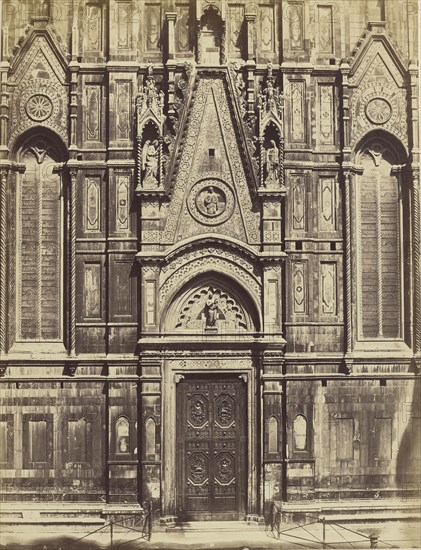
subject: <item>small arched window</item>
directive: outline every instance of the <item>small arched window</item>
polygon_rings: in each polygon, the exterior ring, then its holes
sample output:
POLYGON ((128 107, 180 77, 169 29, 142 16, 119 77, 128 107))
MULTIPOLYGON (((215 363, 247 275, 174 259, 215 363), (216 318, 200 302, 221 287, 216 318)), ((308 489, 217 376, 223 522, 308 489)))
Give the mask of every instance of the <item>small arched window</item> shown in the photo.
POLYGON ((294 450, 299 451, 303 451, 307 450, 307 419, 302 415, 300 414, 295 417, 293 425, 293 432, 294 450))
POLYGON ((123 454, 130 453, 130 424, 128 419, 122 416, 117 419, 116 424, 116 453, 123 454))

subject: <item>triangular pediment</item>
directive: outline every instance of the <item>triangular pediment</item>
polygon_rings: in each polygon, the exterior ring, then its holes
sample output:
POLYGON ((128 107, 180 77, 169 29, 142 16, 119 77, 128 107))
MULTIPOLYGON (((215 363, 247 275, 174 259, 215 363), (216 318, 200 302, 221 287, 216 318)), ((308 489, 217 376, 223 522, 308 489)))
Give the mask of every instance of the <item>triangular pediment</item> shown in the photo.
POLYGON ((63 54, 59 49, 51 32, 47 29, 41 29, 31 30, 12 61, 10 72, 10 82, 14 84, 13 95, 11 103, 11 126, 9 148, 13 148, 17 138, 35 125, 48 128, 61 136, 64 143, 68 140, 67 124, 68 110, 68 91, 66 62, 63 54))
POLYGON ((67 61, 63 50, 58 46, 56 34, 47 28, 45 29, 31 29, 14 57, 11 61, 10 81, 18 83, 24 79, 53 77, 61 84, 66 84, 67 61))
POLYGON ((381 32, 374 30, 370 30, 366 31, 360 40, 352 55, 350 66, 350 84, 357 86, 368 76, 373 77, 390 77, 394 82, 397 87, 402 87, 406 68, 405 63, 396 46, 388 35, 385 30, 381 28, 381 32))
POLYGON ((259 242, 259 231, 258 214, 253 210, 252 197, 252 188, 246 175, 245 161, 238 140, 231 100, 223 76, 202 77, 198 83, 190 108, 186 131, 186 137, 179 152, 179 164, 176 175, 164 233, 164 241, 169 242, 180 241, 190 237, 212 233, 220 233, 250 244, 259 242))

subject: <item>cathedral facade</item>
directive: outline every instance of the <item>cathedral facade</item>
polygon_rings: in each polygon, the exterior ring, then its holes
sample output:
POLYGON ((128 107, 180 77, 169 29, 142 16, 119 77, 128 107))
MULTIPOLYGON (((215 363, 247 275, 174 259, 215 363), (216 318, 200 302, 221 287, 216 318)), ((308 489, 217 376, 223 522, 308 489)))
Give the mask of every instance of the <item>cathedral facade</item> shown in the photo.
POLYGON ((0 271, 0 393, 0 457, 2 510, 39 509, 41 515, 68 514, 76 505, 81 515, 135 512, 150 501, 162 521, 263 518, 273 504, 299 509, 300 504, 357 503, 364 499, 407 499, 419 495, 421 323, 417 3, 380 0, 337 1, 279 0, 68 0, 10 0, 3 2, 0 77, 0 271))

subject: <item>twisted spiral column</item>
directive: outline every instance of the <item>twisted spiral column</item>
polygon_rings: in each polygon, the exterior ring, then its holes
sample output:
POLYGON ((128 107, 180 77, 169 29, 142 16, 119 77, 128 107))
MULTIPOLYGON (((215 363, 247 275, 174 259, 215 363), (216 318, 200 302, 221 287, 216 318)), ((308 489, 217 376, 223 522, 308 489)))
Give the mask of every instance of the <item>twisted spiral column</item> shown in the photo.
POLYGON ((383 279, 382 266, 382 228, 381 195, 381 182, 378 174, 377 173, 376 192, 376 222, 377 244, 377 287, 378 309, 378 334, 381 338, 383 335, 383 300, 382 283, 383 279))
POLYGON ((6 217, 6 196, 7 174, 7 170, 1 170, 0 175, 0 257, 0 353, 6 353, 6 290, 7 286, 6 281, 6 217))
POLYGON ((351 261, 351 214, 350 210, 351 206, 350 201, 351 197, 350 184, 350 174, 346 172, 345 177, 345 258, 345 301, 346 305, 345 310, 346 351, 348 354, 352 348, 352 290, 351 286, 352 282, 351 261))
POLYGON ((284 165, 284 140, 285 139, 281 138, 280 143, 279 159, 280 169, 280 183, 281 187, 284 187, 285 182, 284 165))
POLYGON ((413 174, 412 191, 413 213, 413 259, 414 281, 414 349, 415 353, 421 353, 421 273, 420 256, 421 252, 420 247, 420 218, 421 214, 420 209, 420 191, 419 172, 414 170, 413 174))
POLYGON ((260 166, 260 187, 263 187, 264 183, 264 157, 263 138, 259 137, 259 146, 260 166))
POLYGON ((140 190, 141 187, 141 180, 142 160, 142 154, 141 139, 139 136, 137 139, 137 149, 136 153, 137 157, 137 185, 140 190))
POLYGON ((75 325, 76 323, 76 242, 76 194, 77 172, 76 170, 71 170, 70 173, 70 212, 69 210, 70 218, 69 222, 70 228, 69 257, 70 255, 69 268, 70 276, 69 284, 70 288, 69 313, 69 353, 71 357, 76 355, 75 347, 76 337, 75 325))

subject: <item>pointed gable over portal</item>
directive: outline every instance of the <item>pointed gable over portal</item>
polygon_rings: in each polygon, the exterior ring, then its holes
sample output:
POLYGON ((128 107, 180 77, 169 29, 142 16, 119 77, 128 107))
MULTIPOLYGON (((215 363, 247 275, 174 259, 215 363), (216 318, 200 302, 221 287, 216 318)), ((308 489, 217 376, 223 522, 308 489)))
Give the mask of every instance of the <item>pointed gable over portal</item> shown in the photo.
POLYGON ((162 240, 168 243, 178 242, 199 235, 219 234, 234 238, 249 244, 259 244, 259 223, 258 212, 254 211, 250 192, 252 188, 246 177, 245 162, 242 156, 235 129, 235 120, 223 76, 222 75, 204 77, 199 81, 191 103, 189 116, 186 123, 186 138, 181 145, 180 160, 162 240))

